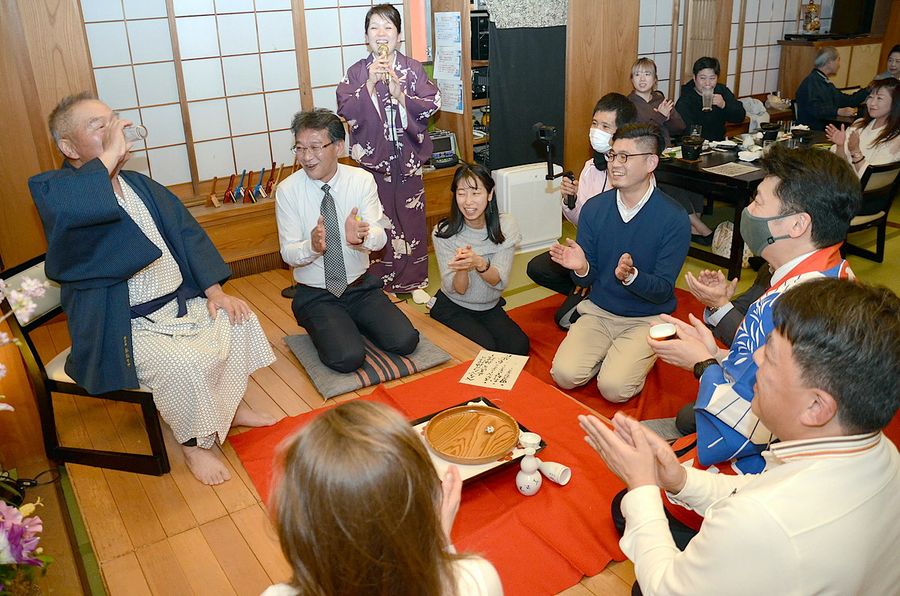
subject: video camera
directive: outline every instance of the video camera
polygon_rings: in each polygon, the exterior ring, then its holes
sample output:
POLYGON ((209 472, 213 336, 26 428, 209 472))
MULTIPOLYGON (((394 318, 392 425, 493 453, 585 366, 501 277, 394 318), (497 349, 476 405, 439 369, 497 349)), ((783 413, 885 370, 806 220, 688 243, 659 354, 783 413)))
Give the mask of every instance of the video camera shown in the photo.
MULTIPOLYGON (((542 122, 537 122, 532 127, 536 134, 538 141, 544 144, 546 154, 547 172, 545 179, 549 181, 561 176, 564 176, 571 181, 575 181, 574 173, 571 171, 565 171, 558 174, 554 174, 553 169, 552 155, 554 146, 553 141, 557 134, 558 130, 556 126, 547 125, 542 122)), ((576 199, 576 195, 564 195, 564 199, 566 207, 571 210, 575 207, 576 199)))

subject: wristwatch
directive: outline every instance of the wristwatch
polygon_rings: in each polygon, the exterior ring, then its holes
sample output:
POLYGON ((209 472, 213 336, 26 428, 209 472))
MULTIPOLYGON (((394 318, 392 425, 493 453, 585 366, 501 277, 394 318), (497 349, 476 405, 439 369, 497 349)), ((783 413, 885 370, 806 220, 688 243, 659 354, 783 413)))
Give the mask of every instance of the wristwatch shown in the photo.
POLYGON ((696 363, 693 368, 693 374, 695 378, 699 380, 702 376, 705 370, 710 366, 718 364, 718 360, 714 358, 709 358, 709 359, 696 363))
POLYGON ((484 260, 487 262, 485 268, 480 270, 476 268, 476 272, 480 274, 482 274, 488 271, 491 266, 491 262, 489 258, 484 260))

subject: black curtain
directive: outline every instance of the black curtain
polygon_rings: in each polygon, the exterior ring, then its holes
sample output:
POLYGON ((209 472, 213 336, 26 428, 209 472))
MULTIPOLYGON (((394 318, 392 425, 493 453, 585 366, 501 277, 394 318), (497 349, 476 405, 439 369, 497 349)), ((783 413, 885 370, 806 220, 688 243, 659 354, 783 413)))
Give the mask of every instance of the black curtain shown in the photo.
POLYGON ((491 21, 489 55, 489 92, 491 108, 490 131, 490 169, 496 169, 546 160, 544 146, 536 140, 533 124, 540 122, 558 127, 558 133, 555 140, 554 162, 562 165, 563 159, 566 27, 497 29, 491 21))

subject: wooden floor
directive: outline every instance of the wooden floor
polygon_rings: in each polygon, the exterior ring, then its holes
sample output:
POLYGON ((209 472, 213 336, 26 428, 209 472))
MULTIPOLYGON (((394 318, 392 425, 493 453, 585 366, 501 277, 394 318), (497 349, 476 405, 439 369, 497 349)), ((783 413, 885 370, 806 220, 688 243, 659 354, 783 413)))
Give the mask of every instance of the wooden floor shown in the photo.
MULTIPOLYGON (((214 488, 198 483, 186 468, 174 437, 165 429, 172 472, 159 478, 68 464, 67 469, 106 589, 111 594, 228 594, 257 595, 269 585, 290 578, 290 570, 281 553, 266 510, 238 458, 227 442, 220 452, 232 470, 232 480, 214 488)), ((275 352, 277 362, 252 374, 245 400, 256 410, 266 411, 279 418, 306 412, 325 404, 284 342, 283 336, 301 332, 290 310, 290 303, 279 294, 291 282, 287 270, 276 270, 230 281, 225 290, 240 296, 252 305, 275 352)), ((133 405, 60 395, 54 398, 63 443, 148 453, 139 412, 133 405)), ((424 375, 469 359, 477 352, 477 346, 415 310, 401 305, 416 327, 452 356, 451 362, 424 375)), ((570 595, 606 595, 629 594, 634 575, 631 563, 610 564, 600 575, 585 579, 563 593, 570 595)), ((64 322, 48 324, 36 339, 45 358, 59 352, 69 343, 64 322)), ((340 402, 370 392, 372 388, 334 398, 340 402)), ((422 376, 418 374, 395 382, 408 382, 422 376)), ((76 593, 71 583, 65 593, 76 593)), ((45 535, 53 527, 46 522, 45 535)))

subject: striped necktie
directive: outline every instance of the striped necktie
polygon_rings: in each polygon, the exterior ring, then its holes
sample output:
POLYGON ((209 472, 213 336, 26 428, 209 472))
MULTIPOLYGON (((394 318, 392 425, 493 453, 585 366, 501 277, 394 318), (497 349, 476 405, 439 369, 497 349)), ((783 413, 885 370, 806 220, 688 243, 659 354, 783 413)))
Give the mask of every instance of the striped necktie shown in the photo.
POLYGON ((324 255, 324 265, 325 285, 327 290, 337 297, 341 297, 348 285, 344 261, 340 229, 333 197, 330 193, 331 186, 325 183, 322 187, 324 195, 321 205, 321 214, 324 220, 326 248, 324 255))

